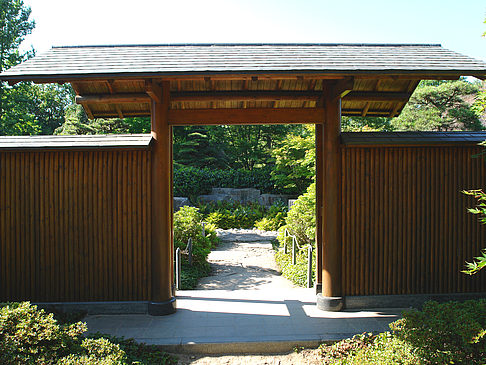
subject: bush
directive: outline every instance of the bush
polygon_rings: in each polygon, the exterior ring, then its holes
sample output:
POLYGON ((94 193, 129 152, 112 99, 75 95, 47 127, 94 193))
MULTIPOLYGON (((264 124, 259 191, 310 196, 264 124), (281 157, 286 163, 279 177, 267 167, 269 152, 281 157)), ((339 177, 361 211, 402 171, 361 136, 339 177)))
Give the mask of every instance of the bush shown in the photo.
POLYGON ((284 249, 285 239, 287 239, 287 244, 291 245, 291 238, 284 235, 285 229, 292 235, 296 236, 298 244, 301 248, 308 245, 313 245, 313 255, 312 259, 313 271, 313 282, 315 275, 315 228, 316 222, 315 207, 316 203, 315 192, 315 184, 311 184, 308 188, 306 193, 300 196, 289 210, 285 220, 286 224, 279 229, 278 238, 280 245, 279 249, 275 256, 276 261, 282 273, 282 275, 297 285, 302 286, 306 286, 308 265, 307 260, 307 250, 300 250, 297 255, 295 266, 291 262, 291 248, 287 254, 284 253, 284 249))
MULTIPOLYGON (((306 193, 298 197, 293 206, 289 210, 285 220, 286 224, 281 229, 281 234, 286 227, 290 234, 295 235, 300 245, 310 244, 315 241, 316 217, 316 206, 315 183, 312 183, 307 189, 306 193)), ((279 240, 280 242, 283 238, 282 233, 279 240)))
MULTIPOLYGON (((292 264, 291 245, 289 248, 289 253, 285 254, 282 245, 275 254, 275 259, 278 266, 283 276, 289 280, 296 285, 303 287, 307 286, 308 264, 308 259, 307 250, 302 250, 298 251, 296 258, 296 265, 292 264)), ((315 277, 316 255, 315 250, 313 250, 312 257, 312 283, 314 283, 315 277)))
POLYGON ((213 224, 217 227, 222 229, 241 228, 252 228, 255 224, 256 221, 262 219, 265 213, 265 208, 257 203, 242 204, 237 202, 218 201, 220 202, 213 202, 206 204, 200 204, 201 209, 206 215, 206 221, 213 224))
POLYGON ((365 334, 355 335, 353 338, 340 341, 332 345, 321 345, 319 349, 324 363, 329 364, 353 364, 357 365, 366 364, 417 364, 421 362, 419 357, 415 354, 414 349, 411 345, 400 339, 388 332, 384 332, 377 335, 365 334))
POLYGON ((73 351, 80 352, 80 335, 86 331, 86 324, 80 322, 68 325, 59 325, 54 318, 52 312, 48 314, 27 302, 8 304, 0 309, 0 364, 36 363, 52 363, 59 358, 67 356, 73 351))
POLYGON ((212 247, 216 245, 218 241, 214 225, 210 224, 205 224, 205 235, 202 234, 203 224, 203 217, 198 208, 185 206, 174 214, 174 243, 175 249, 180 248, 183 253, 182 258, 181 289, 191 289, 195 287, 199 278, 209 275, 210 267, 207 258, 212 247), (189 264, 187 246, 190 237, 192 240, 192 265, 189 264))
POLYGON ((276 231, 285 224, 285 219, 287 215, 288 211, 287 205, 281 201, 278 201, 270 207, 265 213, 265 216, 261 219, 255 222, 255 227, 261 230, 270 231, 276 231))
POLYGON ((194 203, 199 195, 209 194, 213 187, 253 188, 258 189, 263 193, 271 193, 278 194, 283 193, 283 190, 276 186, 271 180, 271 168, 265 168, 255 169, 250 171, 242 169, 232 170, 222 170, 206 168, 186 167, 174 167, 174 196, 189 197, 194 203))
POLYGON ((77 364, 91 365, 99 364, 103 365, 146 364, 172 364, 176 362, 173 357, 159 350, 154 346, 150 346, 135 343, 134 339, 126 340, 99 334, 87 337, 82 337, 87 328, 85 323, 79 322, 61 325, 55 319, 52 313, 48 313, 27 302, 5 304, 0 310, 0 363, 5 365, 14 364, 60 364, 64 365, 77 364))
POLYGON ((419 355, 429 362, 436 363, 452 363, 483 364, 486 357, 486 300, 472 300, 464 302, 449 302, 440 304, 434 301, 426 302, 421 311, 415 310, 403 312, 403 318, 393 323, 391 327, 396 333, 398 337, 416 347, 419 355))

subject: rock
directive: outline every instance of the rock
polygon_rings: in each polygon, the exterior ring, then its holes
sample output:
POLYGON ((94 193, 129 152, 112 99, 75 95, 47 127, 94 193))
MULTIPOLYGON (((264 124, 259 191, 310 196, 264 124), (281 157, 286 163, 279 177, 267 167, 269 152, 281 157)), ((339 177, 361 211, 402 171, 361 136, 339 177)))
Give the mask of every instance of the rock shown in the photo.
POLYGON ((188 198, 184 197, 173 197, 174 212, 178 211, 182 206, 192 206, 188 198))
POLYGON ((241 189, 231 188, 212 188, 211 194, 207 195, 202 195, 197 198, 202 202, 215 202, 219 201, 238 202, 243 204, 252 203, 258 203, 264 206, 269 207, 279 200, 287 204, 288 200, 294 197, 289 195, 275 194, 261 194, 260 190, 252 188, 245 188, 241 189))

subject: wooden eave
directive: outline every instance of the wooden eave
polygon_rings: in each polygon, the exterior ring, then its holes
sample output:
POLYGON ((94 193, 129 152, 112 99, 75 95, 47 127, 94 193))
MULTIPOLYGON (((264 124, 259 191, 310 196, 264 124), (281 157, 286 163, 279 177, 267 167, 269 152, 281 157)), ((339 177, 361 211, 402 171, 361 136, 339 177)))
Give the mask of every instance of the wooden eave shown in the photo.
POLYGON ((12 83, 27 81, 42 83, 71 83, 77 95, 77 102, 81 104, 90 118, 147 116, 151 115, 151 104, 159 94, 153 90, 163 83, 170 88, 169 124, 258 123, 321 123, 323 116, 320 107, 325 91, 339 81, 348 88, 342 92, 342 115, 393 117, 400 113, 421 79, 456 79, 466 74, 483 79, 486 75, 486 64, 445 49, 439 45, 355 44, 186 44, 182 45, 144 45, 55 47, 45 55, 40 55, 1 74, 0 79, 12 83))
MULTIPOLYGON (((228 78, 207 76, 195 78, 190 78, 185 75, 180 78, 155 79, 149 78, 124 79, 120 78, 70 80, 77 95, 76 101, 84 107, 89 117, 129 117, 150 115, 151 100, 150 91, 147 85, 163 80, 169 82, 171 91, 170 118, 175 124, 191 122, 196 124, 198 116, 219 110, 254 109, 256 119, 259 111, 265 113, 267 109, 279 109, 270 120, 274 123, 281 117, 276 117, 279 111, 288 113, 301 114, 297 109, 302 109, 311 114, 315 112, 326 86, 336 80, 351 80, 353 86, 342 99, 342 115, 391 117, 399 114, 423 76, 410 78, 400 76, 380 75, 376 77, 352 77, 348 75, 338 75, 334 78, 316 76, 307 78, 302 75, 267 75, 263 77, 253 75, 232 75, 228 78), (189 110, 193 110, 197 114, 189 118, 189 110)), ((202 118, 201 123, 211 124, 216 123, 214 119, 202 118)), ((234 117, 234 123, 244 122, 242 117, 234 117)), ((305 117, 295 119, 296 123, 305 123, 305 117)), ((321 122, 312 118, 306 122, 315 123, 321 122)), ((288 118, 284 118, 281 123, 289 123, 288 118)), ((266 116, 272 114, 267 111, 266 116)))

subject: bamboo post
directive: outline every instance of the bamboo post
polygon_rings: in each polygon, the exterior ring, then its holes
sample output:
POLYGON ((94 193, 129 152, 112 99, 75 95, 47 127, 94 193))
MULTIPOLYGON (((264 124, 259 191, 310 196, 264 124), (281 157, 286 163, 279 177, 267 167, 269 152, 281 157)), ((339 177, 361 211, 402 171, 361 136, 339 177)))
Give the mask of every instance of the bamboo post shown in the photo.
POLYGON ((292 238, 292 264, 295 265, 296 263, 296 253, 297 255, 296 239, 294 235, 292 238))
POLYGON ((313 250, 311 245, 309 245, 308 250, 308 261, 307 280, 307 288, 311 288, 312 286, 312 254, 313 250))
POLYGON ((176 289, 179 290, 181 289, 181 273, 182 267, 181 258, 181 252, 180 248, 177 248, 176 252, 175 261, 176 262, 175 265, 176 271, 175 275, 176 281, 176 289))
POLYGON ((188 247, 187 245, 188 253, 188 262, 191 267, 192 265, 192 253, 193 249, 192 242, 192 238, 189 238, 188 241, 188 247))
POLYGON ((174 277, 174 259, 172 229, 172 128, 168 123, 169 95, 170 97, 169 82, 162 82, 161 86, 151 83, 152 101, 151 108, 152 114, 151 125, 153 142, 152 143, 152 222, 151 227, 152 231, 151 238, 151 275, 152 279, 151 294, 151 299, 148 305, 148 312, 152 315, 164 315, 174 313, 176 309, 176 303, 173 285, 174 277))

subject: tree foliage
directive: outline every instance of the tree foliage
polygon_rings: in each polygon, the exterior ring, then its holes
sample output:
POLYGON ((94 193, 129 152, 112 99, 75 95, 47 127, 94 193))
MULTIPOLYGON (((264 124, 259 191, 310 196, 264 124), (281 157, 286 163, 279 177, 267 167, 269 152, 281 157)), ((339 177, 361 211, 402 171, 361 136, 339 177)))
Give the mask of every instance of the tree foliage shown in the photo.
POLYGON ((462 80, 457 81, 436 81, 422 82, 411 97, 409 102, 405 107, 400 116, 392 120, 391 123, 395 129, 400 130, 448 131, 459 130, 479 130, 483 129, 477 111, 474 110, 473 105, 474 99, 479 90, 478 86, 469 82, 462 80))
POLYGON ((29 58, 33 55, 33 50, 24 52, 19 51, 19 46, 27 35, 30 34, 35 26, 35 22, 29 19, 31 12, 31 8, 24 5, 22 0, 0 0, 0 72, 18 64, 29 58))
POLYGON ((298 136, 290 132, 279 147, 274 149, 272 153, 275 159, 275 167, 272 173, 272 179, 276 185, 282 187, 286 193, 293 194, 302 194, 315 178, 315 131, 314 126, 307 125, 298 136))
MULTIPOLYGON (((472 196, 477 199, 477 203, 476 207, 468 209, 469 212, 479 216, 479 220, 481 224, 486 224, 486 193, 480 189, 475 190, 463 191, 464 194, 472 196)), ((471 275, 475 274, 481 270, 486 267, 486 247, 477 258, 471 262, 466 262, 466 269, 461 272, 471 275)), ((483 145, 486 145, 486 142, 482 142, 483 145)))
POLYGON ((150 118, 146 118, 138 117, 121 119, 119 118, 106 119, 98 118, 93 120, 89 120, 86 115, 82 106, 73 104, 66 107, 65 117, 64 123, 57 128, 54 132, 54 134, 61 135, 83 135, 106 134, 123 134, 150 133, 150 118))

